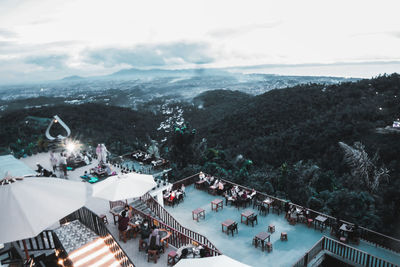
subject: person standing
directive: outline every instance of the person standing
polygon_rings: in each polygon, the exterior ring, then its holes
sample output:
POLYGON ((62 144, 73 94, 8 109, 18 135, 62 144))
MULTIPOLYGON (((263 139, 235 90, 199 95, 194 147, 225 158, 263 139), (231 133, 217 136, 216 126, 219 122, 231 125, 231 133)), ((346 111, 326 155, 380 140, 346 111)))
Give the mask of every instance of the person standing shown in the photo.
POLYGON ((107 154, 109 153, 105 145, 103 144, 101 144, 101 161, 104 163, 108 162, 107 161, 107 154))
POLYGON ((60 161, 60 165, 64 175, 64 177, 67 177, 67 159, 65 155, 66 154, 61 153, 60 161))
POLYGON ((100 165, 101 157, 101 146, 99 143, 96 149, 96 152, 97 158, 98 160, 100 165))
POLYGON ((57 171, 56 170, 57 163, 57 159, 54 154, 52 150, 50 153, 50 162, 53 169, 53 172, 57 171))

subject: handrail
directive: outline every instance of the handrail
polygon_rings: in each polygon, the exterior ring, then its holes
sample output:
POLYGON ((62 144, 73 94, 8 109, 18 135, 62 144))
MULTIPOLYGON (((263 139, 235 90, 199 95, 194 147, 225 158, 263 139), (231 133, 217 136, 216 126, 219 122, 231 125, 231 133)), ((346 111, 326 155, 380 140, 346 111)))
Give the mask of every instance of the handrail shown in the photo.
POLYGON ((160 218, 161 222, 185 236, 191 239, 194 241, 206 246, 210 249, 215 252, 215 255, 221 255, 222 253, 204 236, 183 226, 163 207, 148 193, 141 197, 141 200, 145 202, 148 207, 160 218))
POLYGON ((93 231, 103 239, 105 243, 109 248, 114 255, 114 256, 119 262, 123 267, 135 267, 132 261, 122 247, 120 247, 114 236, 109 231, 102 220, 94 213, 86 207, 82 207, 82 208, 74 212, 66 217, 70 220, 77 219, 82 223, 93 231))
MULTIPOLYGON (((177 248, 188 244, 189 243, 198 243, 198 244, 208 248, 211 252, 211 255, 214 256, 222 255, 222 253, 214 247, 214 248, 206 244, 208 242, 204 242, 197 240, 200 238, 193 238, 185 234, 156 218, 153 217, 139 210, 132 206, 133 212, 139 214, 150 222, 150 226, 158 224, 158 227, 162 229, 166 229, 167 231, 171 232, 171 235, 168 241, 168 243, 177 248)), ((197 233, 198 237, 202 236, 205 240, 207 240, 205 237, 197 233)), ((211 242, 210 243, 212 246, 211 242)))
POLYGON ((399 265, 397 265, 385 260, 367 253, 356 248, 347 245, 341 242, 330 238, 324 235, 320 240, 295 263, 292 267, 298 267, 307 266, 310 261, 318 255, 321 251, 326 251, 358 265, 369 267, 372 266, 376 266, 395 267, 399 265))
MULTIPOLYGON (((27 246, 27 250, 29 251, 46 250, 50 250, 56 248, 55 245, 52 234, 52 230, 45 230, 35 237, 31 238, 25 240, 27 246)), ((22 240, 19 240, 15 242, 18 244, 19 248, 24 249, 23 247, 22 240)))
MULTIPOLYGON (((361 231, 360 238, 366 241, 390 250, 400 253, 400 240, 369 229, 359 225, 360 233, 361 231)), ((319 215, 323 216, 328 218, 326 224, 331 227, 336 221, 336 218, 326 214, 307 208, 310 213, 310 216, 315 218, 319 215)), ((192 177, 199 174, 196 174, 191 176, 184 178, 174 183, 173 187, 178 186, 183 183, 186 185, 190 185, 197 180, 192 177)), ((261 195, 267 198, 275 199, 279 204, 282 208, 287 201, 281 199, 267 194, 262 192, 256 191, 257 195, 261 195)), ((238 187, 249 191, 253 190, 249 188, 224 179, 220 180, 231 185, 238 186, 238 187)), ((306 209, 299 205, 293 203, 289 203, 296 207, 302 209, 306 209)), ((353 225, 355 224, 342 220, 339 221, 342 223, 353 225)))

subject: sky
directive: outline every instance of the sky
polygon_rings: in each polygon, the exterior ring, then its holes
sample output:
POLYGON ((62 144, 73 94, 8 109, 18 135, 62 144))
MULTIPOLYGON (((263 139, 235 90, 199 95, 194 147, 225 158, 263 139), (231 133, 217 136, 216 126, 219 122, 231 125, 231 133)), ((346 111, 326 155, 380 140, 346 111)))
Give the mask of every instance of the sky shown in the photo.
POLYGON ((396 0, 363 1, 355 0, 281 1, 191 0, 146 1, 126 0, 0 0, 0 83, 27 81, 54 80, 73 75, 88 76, 105 75, 126 68, 164 68, 169 69, 190 68, 227 67, 262 65, 265 73, 302 75, 324 75, 354 77, 370 77, 385 73, 400 72, 400 21, 398 14, 400 3, 396 0))

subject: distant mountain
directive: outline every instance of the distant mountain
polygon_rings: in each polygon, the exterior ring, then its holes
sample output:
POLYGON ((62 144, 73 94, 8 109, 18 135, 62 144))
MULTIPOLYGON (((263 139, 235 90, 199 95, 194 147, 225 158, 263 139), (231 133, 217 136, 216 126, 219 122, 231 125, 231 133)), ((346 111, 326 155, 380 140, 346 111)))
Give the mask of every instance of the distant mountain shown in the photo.
POLYGON ((61 79, 61 81, 74 81, 83 80, 86 78, 76 75, 72 75, 74 76, 68 76, 61 79))
POLYGON ((190 76, 213 75, 230 75, 230 73, 226 71, 221 69, 217 69, 209 68, 205 69, 201 68, 197 69, 176 69, 172 70, 160 69, 152 69, 146 70, 140 69, 133 68, 129 69, 124 69, 104 77, 113 78, 136 77, 169 77, 190 76))

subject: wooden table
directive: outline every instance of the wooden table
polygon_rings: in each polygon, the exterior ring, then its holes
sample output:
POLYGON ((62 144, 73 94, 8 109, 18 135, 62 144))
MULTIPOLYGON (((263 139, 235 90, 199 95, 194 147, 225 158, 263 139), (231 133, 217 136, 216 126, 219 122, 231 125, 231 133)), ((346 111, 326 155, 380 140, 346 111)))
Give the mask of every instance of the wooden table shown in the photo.
POLYGON ((206 180, 199 180, 201 181, 197 181, 195 184, 195 188, 199 189, 203 189, 203 188, 205 181, 206 180))
POLYGON ((198 222, 200 218, 206 219, 205 218, 205 210, 201 208, 198 208, 192 211, 192 216, 193 220, 196 220, 198 222))
POLYGON ((248 218, 254 215, 254 212, 250 210, 247 210, 242 213, 241 214, 241 223, 243 223, 243 218, 245 218, 245 222, 247 226, 248 224, 248 218))
POLYGON ((234 224, 234 221, 229 219, 225 220, 227 221, 222 222, 222 232, 226 232, 229 236, 229 232, 228 230, 231 225, 234 224), (224 227, 226 227, 226 231, 224 231, 224 227))
POLYGON ((258 241, 260 241, 262 246, 262 251, 264 251, 265 245, 265 241, 268 237, 268 242, 270 242, 270 234, 266 232, 261 232, 257 234, 254 239, 255 239, 255 246, 257 249, 258 243, 258 241))
POLYGON ((264 200, 263 203, 264 205, 265 203, 268 207, 268 209, 269 209, 271 205, 274 201, 273 199, 268 198, 264 200))
POLYGON ((351 232, 353 232, 353 229, 347 224, 342 224, 342 225, 339 229, 343 235, 344 237, 345 235, 346 233, 347 235, 351 232))
POLYGON ((319 227, 320 227, 321 231, 321 233, 326 226, 326 223, 325 223, 327 219, 328 218, 320 215, 318 215, 315 219, 315 224, 314 222, 315 228, 316 230, 317 226, 317 222, 319 227))
POLYGON ((217 213, 219 208, 222 209, 223 209, 223 200, 219 199, 216 199, 212 201, 211 204, 211 210, 215 210, 217 213))

